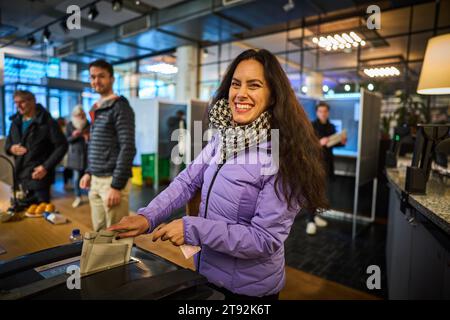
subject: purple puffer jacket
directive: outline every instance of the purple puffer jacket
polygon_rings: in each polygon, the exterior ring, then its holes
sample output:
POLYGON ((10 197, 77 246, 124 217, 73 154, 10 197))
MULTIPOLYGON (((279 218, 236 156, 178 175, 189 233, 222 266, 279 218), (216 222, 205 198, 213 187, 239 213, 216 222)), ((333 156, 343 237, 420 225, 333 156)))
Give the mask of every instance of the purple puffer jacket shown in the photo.
POLYGON ((268 175, 261 172, 270 165, 271 158, 267 151, 271 144, 262 145, 257 153, 255 148, 237 154, 236 159, 228 159, 219 170, 218 159, 220 157, 218 137, 214 136, 210 142, 190 165, 176 177, 174 181, 146 207, 139 209, 137 213, 147 217, 151 227, 149 232, 170 217, 171 212, 183 206, 193 197, 197 190, 201 189, 201 201, 198 217, 188 216, 183 217, 184 227, 184 239, 186 244, 201 246, 202 250, 195 256, 196 269, 212 283, 238 294, 257 296, 276 294, 284 287, 285 277, 284 243, 289 233, 299 207, 289 210, 283 196, 279 200, 275 192, 274 183, 277 174, 268 175), (254 160, 249 164, 241 164, 245 156, 254 160))

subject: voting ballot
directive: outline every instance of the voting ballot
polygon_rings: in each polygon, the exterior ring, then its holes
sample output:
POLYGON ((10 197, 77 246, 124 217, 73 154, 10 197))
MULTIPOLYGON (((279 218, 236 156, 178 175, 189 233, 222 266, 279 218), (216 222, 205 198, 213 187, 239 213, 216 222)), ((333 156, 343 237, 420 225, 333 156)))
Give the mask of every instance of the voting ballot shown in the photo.
POLYGON ((124 264, 130 261, 130 256, 134 238, 130 238, 116 239, 117 233, 110 231, 103 230, 99 232, 85 232, 80 262, 80 271, 82 275, 103 270, 124 264))

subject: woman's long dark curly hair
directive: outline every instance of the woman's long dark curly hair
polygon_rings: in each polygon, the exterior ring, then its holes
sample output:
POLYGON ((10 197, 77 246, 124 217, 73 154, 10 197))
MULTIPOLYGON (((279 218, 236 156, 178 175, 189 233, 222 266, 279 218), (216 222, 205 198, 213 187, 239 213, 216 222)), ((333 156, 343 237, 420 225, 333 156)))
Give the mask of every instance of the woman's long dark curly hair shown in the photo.
POLYGON ((278 175, 276 179, 276 194, 280 199, 278 186, 280 181, 285 199, 291 209, 296 203, 306 209, 313 211, 327 208, 325 173, 322 156, 322 150, 313 128, 303 108, 298 101, 296 96, 286 75, 276 57, 268 51, 263 49, 259 50, 250 49, 243 52, 230 64, 212 101, 212 105, 222 98, 228 99, 229 91, 235 70, 241 61, 252 59, 261 63, 264 69, 264 75, 270 90, 272 103, 269 107, 272 113, 272 129, 279 129, 280 140, 279 145, 280 158, 278 175))

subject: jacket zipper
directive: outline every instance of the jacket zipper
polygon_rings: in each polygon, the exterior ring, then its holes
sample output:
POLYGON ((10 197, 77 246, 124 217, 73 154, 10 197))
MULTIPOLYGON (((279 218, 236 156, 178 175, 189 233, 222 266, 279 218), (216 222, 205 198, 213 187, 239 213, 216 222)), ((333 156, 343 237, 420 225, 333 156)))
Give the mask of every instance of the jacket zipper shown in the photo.
MULTIPOLYGON (((205 214, 204 218, 206 219, 207 217, 209 201, 210 194, 214 183, 218 174, 220 170, 224 164, 224 162, 219 164, 212 179, 211 183, 208 190, 205 206, 205 214)), ((202 251, 200 251, 199 254, 197 265, 197 272, 201 271, 200 270, 200 263, 202 251)))

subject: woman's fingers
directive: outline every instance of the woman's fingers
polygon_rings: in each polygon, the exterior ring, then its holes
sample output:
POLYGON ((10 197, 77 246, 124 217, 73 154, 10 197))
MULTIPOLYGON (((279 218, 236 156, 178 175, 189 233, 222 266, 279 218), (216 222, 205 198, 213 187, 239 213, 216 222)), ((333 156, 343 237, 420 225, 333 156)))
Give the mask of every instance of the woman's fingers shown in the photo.
MULTIPOLYGON (((157 228, 154 233, 152 241, 153 240, 155 242, 157 240, 163 236, 164 236, 167 231, 165 226, 161 226, 157 228)), ((166 241, 163 239, 162 239, 162 240, 166 241)))
POLYGON ((118 233, 117 237, 120 238, 134 237, 140 234, 138 232, 137 230, 132 230, 130 231, 118 233))

